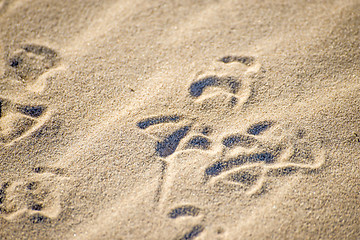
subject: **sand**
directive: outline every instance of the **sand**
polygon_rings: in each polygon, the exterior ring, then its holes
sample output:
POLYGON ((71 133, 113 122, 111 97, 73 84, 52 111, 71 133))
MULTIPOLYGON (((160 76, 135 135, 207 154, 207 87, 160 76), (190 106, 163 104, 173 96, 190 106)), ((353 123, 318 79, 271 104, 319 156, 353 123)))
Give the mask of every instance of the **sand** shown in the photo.
POLYGON ((43 0, 1 0, 0 8, 0 239, 264 239, 360 239, 360 0, 309 1, 276 0, 270 1, 207 1, 79 0, 65 1, 43 0))

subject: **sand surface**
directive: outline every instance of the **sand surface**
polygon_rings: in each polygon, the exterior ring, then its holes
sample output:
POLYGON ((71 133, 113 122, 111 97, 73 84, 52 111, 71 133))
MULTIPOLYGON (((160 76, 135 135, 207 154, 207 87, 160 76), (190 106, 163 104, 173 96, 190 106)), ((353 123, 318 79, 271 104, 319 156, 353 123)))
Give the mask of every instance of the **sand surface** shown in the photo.
POLYGON ((316 1, 274 0, 221 0, 198 1, 90 0, 0 0, 0 239, 124 239, 352 239, 360 239, 360 0, 341 0, 316 1))

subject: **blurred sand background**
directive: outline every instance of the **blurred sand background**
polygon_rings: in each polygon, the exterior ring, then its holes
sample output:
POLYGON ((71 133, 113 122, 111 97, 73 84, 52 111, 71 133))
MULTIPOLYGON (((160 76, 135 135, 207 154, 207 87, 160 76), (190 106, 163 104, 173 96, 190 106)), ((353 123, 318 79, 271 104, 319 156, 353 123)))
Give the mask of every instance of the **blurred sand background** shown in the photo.
POLYGON ((0 239, 309 239, 360 239, 360 0, 292 1, 279 0, 259 1, 211 0, 207 1, 79 0, 0 0, 0 239))

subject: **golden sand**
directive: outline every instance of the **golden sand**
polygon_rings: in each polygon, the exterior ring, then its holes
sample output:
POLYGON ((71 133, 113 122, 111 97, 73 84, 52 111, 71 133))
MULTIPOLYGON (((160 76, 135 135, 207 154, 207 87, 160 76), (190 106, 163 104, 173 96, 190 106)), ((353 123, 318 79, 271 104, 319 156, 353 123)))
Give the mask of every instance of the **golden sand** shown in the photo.
POLYGON ((282 0, 264 1, 207 1, 79 0, 65 1, 43 0, 0 0, 0 239, 195 239, 360 239, 360 0, 309 1, 282 0))

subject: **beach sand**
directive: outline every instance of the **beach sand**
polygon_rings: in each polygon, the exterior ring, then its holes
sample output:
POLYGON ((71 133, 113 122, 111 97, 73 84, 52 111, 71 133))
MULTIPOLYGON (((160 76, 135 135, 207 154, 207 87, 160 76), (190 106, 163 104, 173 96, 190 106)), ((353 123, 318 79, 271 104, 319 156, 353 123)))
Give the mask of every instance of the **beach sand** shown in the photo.
POLYGON ((211 0, 207 1, 79 0, 65 1, 43 0, 0 0, 0 239, 223 239, 360 239, 360 0, 307 1, 255 1, 211 0))

